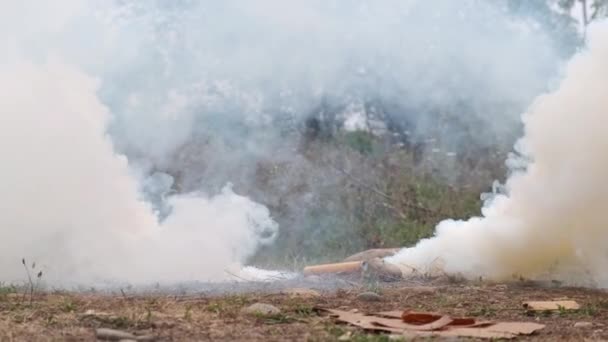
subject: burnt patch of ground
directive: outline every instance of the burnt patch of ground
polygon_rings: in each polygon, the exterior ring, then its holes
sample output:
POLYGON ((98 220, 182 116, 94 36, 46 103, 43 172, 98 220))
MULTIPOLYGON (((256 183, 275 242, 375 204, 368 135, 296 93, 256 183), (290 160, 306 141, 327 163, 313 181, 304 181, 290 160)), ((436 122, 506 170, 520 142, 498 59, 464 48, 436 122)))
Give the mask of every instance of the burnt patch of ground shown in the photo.
POLYGON ((529 321, 545 324, 546 328, 533 336, 522 337, 521 340, 608 340, 608 291, 577 288, 526 286, 519 284, 414 284, 410 282, 376 285, 350 282, 348 286, 336 288, 317 286, 318 296, 314 293, 301 296, 285 293, 284 289, 268 288, 264 291, 223 294, 200 293, 182 294, 143 293, 131 294, 124 291, 114 294, 53 292, 35 294, 32 298, 18 291, 6 291, 0 294, 0 341, 95 341, 95 328, 112 328, 140 335, 153 335, 160 341, 204 341, 209 340, 246 341, 334 341, 349 336, 350 341, 388 341, 388 335, 369 334, 358 329, 337 323, 314 308, 321 307, 347 309, 357 309, 364 312, 410 309, 438 312, 458 316, 472 316, 482 319, 501 321, 529 321), (581 306, 580 310, 528 313, 521 306, 525 300, 551 300, 564 298, 577 301, 581 306), (268 303, 280 309, 280 313, 267 316, 244 314, 241 309, 255 303, 268 303), (359 293, 372 291, 381 295, 381 301, 365 301, 358 298, 359 293))

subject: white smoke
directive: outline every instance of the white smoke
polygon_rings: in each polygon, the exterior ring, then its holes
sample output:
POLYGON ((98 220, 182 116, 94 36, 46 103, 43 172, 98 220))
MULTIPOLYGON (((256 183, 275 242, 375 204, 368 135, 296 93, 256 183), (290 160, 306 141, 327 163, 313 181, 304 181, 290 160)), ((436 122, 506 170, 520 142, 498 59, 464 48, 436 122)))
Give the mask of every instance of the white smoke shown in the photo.
MULTIPOLYGON (((45 279, 54 282, 91 282, 115 279, 134 282, 226 279, 226 269, 240 270, 241 265, 261 245, 272 241, 278 230, 267 209, 225 188, 218 194, 168 195, 171 178, 160 176, 141 181, 147 174, 144 166, 133 167, 133 157, 142 157, 161 167, 195 131, 231 138, 230 156, 215 153, 217 175, 228 169, 221 161, 230 158, 249 161, 237 152, 254 154, 265 148, 272 154, 278 144, 266 130, 266 146, 258 146, 257 141, 242 143, 241 131, 260 131, 274 127, 269 112, 279 107, 279 115, 305 112, 326 94, 341 98, 357 97, 357 92, 425 107, 428 102, 436 107, 449 106, 460 99, 468 101, 483 114, 494 101, 522 105, 544 87, 558 58, 546 32, 536 26, 519 23, 507 14, 504 3, 437 1, 292 1, 287 6, 283 0, 245 1, 200 1, 66 0, 54 3, 26 0, 0 3, 0 39, 3 43, 0 65, 0 150, 4 161, 0 173, 0 242, 0 280, 23 278, 21 257, 45 266, 45 279), (159 213, 143 198, 142 189, 164 204, 159 213)), ((487 123, 510 122, 509 118, 493 118, 487 123)), ((270 274, 246 268, 246 275, 270 274)), ((197 174, 199 170, 185 170, 184 174, 197 174)))
MULTIPOLYGON (((102 86, 101 97, 115 115, 110 131, 118 149, 132 155, 142 155, 161 166, 193 135, 217 136, 238 144, 241 153, 275 152, 278 121, 290 116, 301 117, 309 115, 322 100, 348 103, 373 99, 399 106, 392 114, 413 122, 421 136, 435 126, 430 111, 466 103, 466 107, 452 110, 471 117, 478 116, 486 129, 479 131, 479 143, 485 143, 485 135, 495 139, 494 132, 513 131, 520 112, 546 85, 553 73, 560 53, 543 27, 513 17, 508 10, 507 1, 488 2, 471 0, 457 2, 449 0, 353 1, 294 0, 287 3, 281 0, 245 1, 241 0, 163 1, 120 0, 100 11, 101 28, 86 30, 96 32, 102 44, 91 49, 104 60, 66 44, 75 60, 87 59, 87 67, 107 81, 102 86), (501 113, 487 114, 495 107, 502 107, 501 113), (248 134, 235 133, 239 126, 248 134), (264 138, 254 136, 262 129, 264 138)), ((65 41, 86 39, 73 32, 81 30, 82 23, 75 23, 65 41)))
MULTIPOLYGON (((80 283, 97 283, 101 281, 127 281, 132 283, 198 280, 218 280, 232 278, 228 272, 239 273, 241 264, 262 244, 273 241, 278 228, 266 208, 234 193, 228 186, 219 195, 209 198, 197 193, 168 197, 172 212, 161 224, 148 204, 141 199, 136 181, 124 156, 116 155, 105 131, 110 112, 97 98, 99 82, 73 67, 54 61, 35 63, 24 60, 10 62, 5 58, 0 70, 0 154, 3 158, 0 173, 0 228, 0 272, 2 281, 14 281, 26 275, 20 262, 22 257, 35 262, 44 270, 46 281, 55 284, 80 283)), ((256 274, 248 270, 247 275, 256 274)))
POLYGON ((587 48, 574 57, 567 66, 563 81, 556 91, 538 97, 524 116, 525 134, 517 146, 523 155, 531 160, 524 171, 517 172, 509 178, 505 186, 506 193, 497 195, 483 210, 483 216, 464 221, 447 220, 437 226, 435 236, 420 242, 414 247, 405 249, 387 259, 409 272, 413 269, 424 270, 434 264, 445 272, 502 279, 515 275, 537 277, 550 270, 555 271, 553 275, 574 282, 586 281, 579 276, 588 273, 596 284, 608 286, 608 226, 606 222, 606 204, 608 200, 608 188, 605 179, 608 168, 608 137, 606 133, 608 116, 608 21, 590 26, 587 48))

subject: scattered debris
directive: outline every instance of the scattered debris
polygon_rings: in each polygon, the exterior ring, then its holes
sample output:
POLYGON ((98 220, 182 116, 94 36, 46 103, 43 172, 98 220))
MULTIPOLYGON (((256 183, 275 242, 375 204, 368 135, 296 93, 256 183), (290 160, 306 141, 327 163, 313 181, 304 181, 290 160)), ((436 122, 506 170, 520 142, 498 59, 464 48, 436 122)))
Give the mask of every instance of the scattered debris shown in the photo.
POLYGON ((305 288, 294 288, 290 289, 287 289, 280 292, 283 294, 285 294, 291 297, 296 298, 317 298, 321 296, 320 293, 314 290, 305 288))
POLYGON ((87 310, 85 313, 80 315, 79 318, 82 322, 88 325, 97 326, 109 326, 113 327, 118 326, 126 319, 118 315, 115 315, 110 313, 92 310, 87 310))
POLYGON ((303 272, 305 276, 313 275, 326 274, 349 274, 358 273, 362 272, 363 268, 363 261, 355 261, 353 262, 349 262, 329 264, 318 265, 310 266, 304 268, 303 272))
POLYGON ((361 252, 353 255, 343 260, 344 262, 367 261, 378 258, 384 258, 396 254, 401 248, 389 248, 387 249, 372 249, 361 252))
POLYGON ((95 330, 96 339, 102 341, 153 341, 157 339, 153 336, 149 335, 139 336, 126 332, 118 330, 104 328, 100 328, 95 330))
POLYGON ((569 310, 576 310, 580 309, 580 305, 576 302, 571 300, 560 300, 558 301, 534 301, 524 302, 523 305, 525 309, 533 311, 546 311, 569 310))
POLYGON ((250 315, 262 315, 266 316, 279 314, 282 311, 276 307, 272 305, 263 303, 256 303, 247 307, 242 309, 242 313, 250 315))
POLYGON ((358 300, 369 302, 375 302, 380 301, 382 300, 382 296, 376 293, 372 292, 362 292, 364 293, 360 293, 357 297, 358 300))
POLYGON ((590 322, 576 322, 574 325, 575 328, 589 328, 594 326, 594 324, 590 322))
POLYGON ((370 315, 339 310, 327 309, 319 309, 327 312, 339 321, 371 331, 391 333, 409 336, 430 337, 452 337, 495 338, 511 339, 521 335, 530 335, 545 327, 541 324, 524 322, 501 322, 477 321, 472 318, 454 318, 445 315, 405 311, 398 311, 386 312, 370 315))

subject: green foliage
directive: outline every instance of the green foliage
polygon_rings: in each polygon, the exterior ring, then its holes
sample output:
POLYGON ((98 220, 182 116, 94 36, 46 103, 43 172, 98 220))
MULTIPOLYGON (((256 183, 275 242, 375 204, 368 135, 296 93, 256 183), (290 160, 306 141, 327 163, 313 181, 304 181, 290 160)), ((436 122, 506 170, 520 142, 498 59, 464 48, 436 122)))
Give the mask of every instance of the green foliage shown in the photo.
POLYGON ((77 307, 75 303, 69 298, 65 298, 61 306, 61 310, 66 313, 70 313, 76 311, 77 307))
POLYGON ((18 290, 16 286, 11 284, 7 284, 3 282, 0 282, 0 295, 5 295, 17 293, 18 290))
POLYGON ((390 339, 389 336, 385 335, 375 335, 369 334, 363 335, 355 334, 351 340, 355 342, 387 342, 391 341, 391 337, 390 339))
POLYGON ((280 313, 276 314, 268 315, 260 314, 256 315, 258 319, 259 320, 263 322, 265 324, 287 324, 292 323, 296 320, 294 318, 284 314, 280 313))
MULTIPOLYGON (((262 267, 299 269, 308 264, 338 261, 352 254, 369 248, 402 247, 413 245, 422 239, 432 236, 437 223, 448 218, 463 219, 479 215, 481 203, 479 197, 480 193, 486 190, 494 176, 490 173, 479 174, 477 170, 469 171, 467 164, 456 164, 456 169, 446 171, 463 175, 463 187, 457 187, 429 171, 434 168, 434 164, 415 165, 411 152, 400 149, 390 149, 370 148, 370 146, 387 146, 383 142, 362 132, 351 132, 350 145, 323 143, 322 149, 316 151, 317 155, 309 156, 314 166, 338 175, 338 182, 315 189, 316 202, 301 210, 307 214, 297 227, 293 227, 277 218, 282 227, 275 243, 262 249, 250 262, 262 267), (334 165, 353 165, 353 169, 327 168, 330 161, 334 165), (328 156, 338 159, 328 161, 328 156), (360 151, 372 151, 371 155, 360 151)), ((496 167, 497 173, 503 173, 502 169, 496 167)), ((496 160, 503 163, 502 158, 496 160)))
POLYGON ((342 141, 345 145, 362 154, 372 154, 374 147, 374 137, 368 132, 362 131, 345 132, 342 137, 342 141))
POLYGON ((316 315, 314 308, 314 307, 311 306, 306 304, 296 304, 298 305, 295 305, 293 312, 294 311, 296 315, 304 318, 314 316, 316 315))
POLYGON ((184 318, 186 321, 190 322, 192 319, 192 307, 189 305, 187 305, 185 309, 184 318))
POLYGON ((16 286, 0 282, 0 302, 5 301, 8 297, 8 296, 12 294, 16 294, 18 292, 18 288, 16 286))

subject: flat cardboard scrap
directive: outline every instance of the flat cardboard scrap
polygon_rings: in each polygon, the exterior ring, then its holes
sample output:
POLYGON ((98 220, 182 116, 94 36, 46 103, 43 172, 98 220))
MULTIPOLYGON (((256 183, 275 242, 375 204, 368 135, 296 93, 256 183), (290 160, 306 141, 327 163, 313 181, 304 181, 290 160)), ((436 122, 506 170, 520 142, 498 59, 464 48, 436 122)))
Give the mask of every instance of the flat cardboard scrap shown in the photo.
POLYGON ((576 302, 571 300, 559 300, 555 301, 532 301, 524 302, 523 305, 525 309, 533 311, 556 311, 561 309, 566 310, 576 310, 580 309, 580 305, 576 302))
POLYGON ((403 311, 393 311, 374 314, 368 314, 331 309, 319 309, 328 313, 339 321, 346 323, 368 330, 413 336, 432 337, 436 336, 443 337, 501 338, 511 339, 521 335, 529 335, 545 327, 541 324, 522 322, 499 322, 477 321, 472 318, 455 318, 445 315, 421 312, 403 311))

